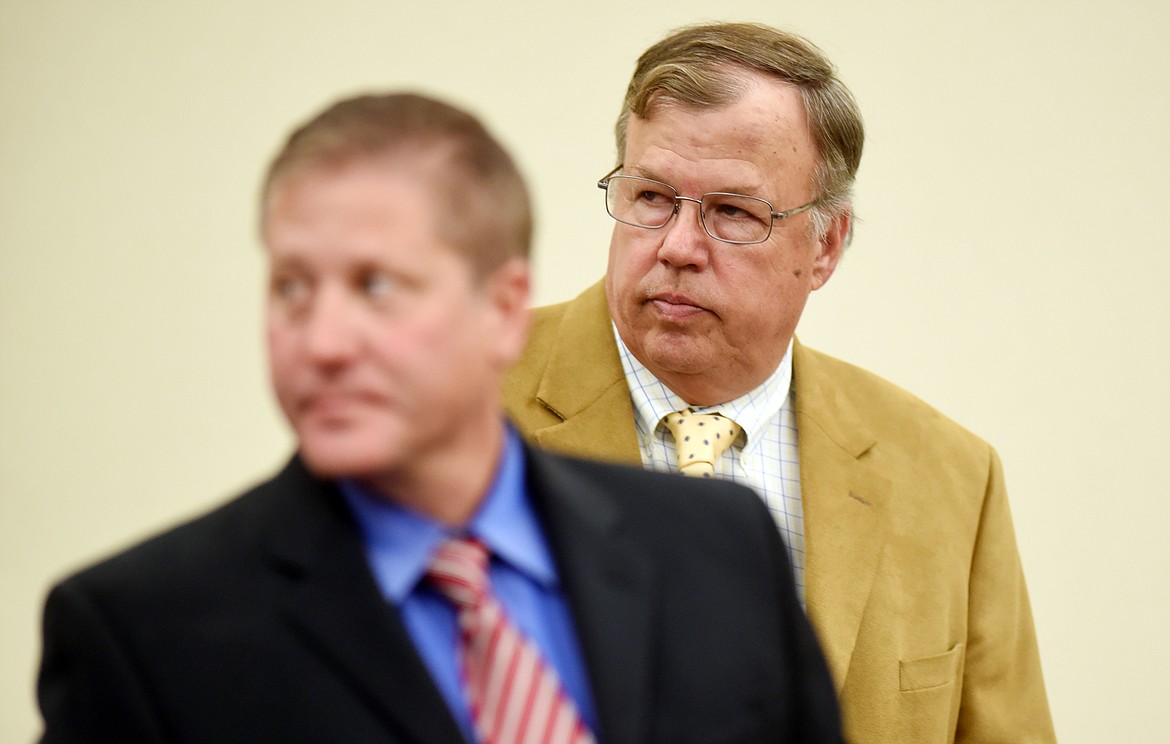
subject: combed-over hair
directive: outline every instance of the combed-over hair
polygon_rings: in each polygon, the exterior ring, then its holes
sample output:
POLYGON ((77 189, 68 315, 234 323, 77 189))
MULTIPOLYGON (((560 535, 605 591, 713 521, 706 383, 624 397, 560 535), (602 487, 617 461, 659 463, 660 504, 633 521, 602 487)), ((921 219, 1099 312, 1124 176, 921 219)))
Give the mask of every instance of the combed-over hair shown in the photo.
POLYGON ((816 173, 817 204, 811 212, 817 234, 824 235, 833 219, 849 210, 853 183, 860 163, 864 141, 864 129, 860 111, 850 91, 837 76, 834 67, 821 50, 801 36, 757 23, 717 23, 682 27, 646 50, 638 60, 615 128, 619 163, 624 156, 628 123, 631 115, 646 119, 666 104, 696 109, 727 106, 744 95, 743 70, 753 71, 798 87, 819 157, 816 173))

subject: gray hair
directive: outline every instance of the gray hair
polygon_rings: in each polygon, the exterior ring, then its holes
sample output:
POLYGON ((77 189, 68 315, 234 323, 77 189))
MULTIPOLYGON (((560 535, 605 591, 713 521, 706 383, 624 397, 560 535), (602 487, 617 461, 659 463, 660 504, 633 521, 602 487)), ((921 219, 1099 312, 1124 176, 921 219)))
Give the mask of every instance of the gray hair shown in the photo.
POLYGON ((666 103, 695 108, 720 107, 737 101, 745 91, 737 73, 748 69, 793 85, 799 89, 819 158, 814 174, 818 196, 810 212, 812 227, 818 237, 825 236, 833 221, 850 211, 853 184, 860 162, 864 141, 864 127, 856 101, 837 75, 834 67, 821 50, 801 36, 757 23, 720 23, 689 26, 675 31, 645 51, 639 59, 628 88, 615 129, 619 160, 624 156, 629 116, 648 117, 666 103))

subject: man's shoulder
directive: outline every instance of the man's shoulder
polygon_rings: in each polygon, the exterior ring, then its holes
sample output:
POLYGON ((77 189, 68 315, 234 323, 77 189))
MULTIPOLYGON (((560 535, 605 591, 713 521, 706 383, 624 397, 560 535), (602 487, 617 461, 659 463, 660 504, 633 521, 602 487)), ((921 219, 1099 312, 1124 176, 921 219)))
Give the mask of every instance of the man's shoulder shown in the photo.
POLYGON ((661 525, 663 520, 694 521, 696 513, 719 519, 761 520, 763 524, 771 524, 765 505, 750 488, 723 479, 700 479, 628 465, 583 458, 539 449, 529 449, 529 474, 535 476, 540 487, 556 490, 563 496, 568 495, 578 507, 602 510, 613 509, 628 517, 636 518, 642 516, 661 525))
POLYGON ((251 487, 203 513, 168 527, 79 570, 63 582, 99 595, 129 592, 144 596, 165 586, 189 585, 197 582, 199 576, 239 570, 257 551, 260 540, 286 506, 290 482, 304 476, 303 469, 295 459, 275 476, 251 487))
POLYGON ((549 329, 555 329, 561 322, 568 309, 578 298, 536 307, 532 310, 533 331, 545 331, 549 329))
POLYGON ((540 468, 564 480, 581 481, 593 484, 620 484, 634 487, 655 486, 668 486, 708 493, 720 490, 731 490, 752 493, 750 489, 722 479, 701 479, 684 477, 677 473, 659 471, 631 465, 596 460, 534 447, 527 444, 527 455, 540 468))
POLYGON ((549 356, 553 353, 565 315, 574 300, 543 306, 533 309, 528 341, 520 359, 509 372, 509 376, 513 378, 543 369, 549 356))
MULTIPOLYGON (((603 282, 597 282, 572 300, 535 309, 528 343, 523 354, 505 376, 503 387, 504 405, 517 426, 528 436, 584 412, 594 415, 620 413, 628 406, 628 393, 607 307, 603 282)), ((631 441, 621 443, 637 449, 630 430, 631 441)), ((575 451, 574 447, 561 447, 551 444, 554 448, 575 451)), ((602 424, 602 428, 621 424, 602 424)))
POLYGON ((852 363, 802 344, 796 344, 794 367, 800 368, 795 374, 803 374, 809 379, 830 383, 843 394, 861 398, 876 397, 877 401, 894 407, 929 408, 929 404, 907 390, 871 371, 852 363))
POLYGON ((938 447, 966 450, 984 459, 990 452, 990 445, 980 437, 913 393, 866 369, 798 343, 794 361, 794 380, 797 414, 842 437, 872 435, 880 441, 901 441, 909 446, 938 447))
POLYGON ((591 344, 601 338, 608 338, 610 323, 603 282, 599 281, 585 289, 577 296, 569 300, 539 307, 533 310, 530 341, 525 352, 525 358, 548 356, 559 341, 577 344, 583 342, 591 344))

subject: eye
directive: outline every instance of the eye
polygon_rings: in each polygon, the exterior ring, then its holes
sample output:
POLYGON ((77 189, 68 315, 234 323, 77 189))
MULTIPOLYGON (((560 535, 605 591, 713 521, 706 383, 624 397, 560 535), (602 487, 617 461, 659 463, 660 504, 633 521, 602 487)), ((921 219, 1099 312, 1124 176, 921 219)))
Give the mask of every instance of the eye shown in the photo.
POLYGON ((733 219, 744 219, 754 216, 734 204, 724 203, 715 204, 715 210, 718 216, 733 219))
POLYGON ((765 203, 731 195, 722 195, 716 198, 709 198, 705 206, 707 217, 725 222, 749 222, 764 223, 770 221, 770 212, 765 203))
POLYGON ((273 276, 270 289, 272 296, 283 304, 292 306, 303 304, 307 299, 310 293, 309 281, 303 276, 298 274, 279 274, 273 276))
POLYGON ((660 191, 647 189, 639 192, 636 197, 637 200, 648 205, 661 205, 665 202, 672 201, 668 196, 660 191))
POLYGON ((361 291, 369 298, 375 300, 379 300, 387 298, 393 290, 395 283, 393 279, 385 272, 377 270, 370 270, 363 273, 361 277, 361 291))

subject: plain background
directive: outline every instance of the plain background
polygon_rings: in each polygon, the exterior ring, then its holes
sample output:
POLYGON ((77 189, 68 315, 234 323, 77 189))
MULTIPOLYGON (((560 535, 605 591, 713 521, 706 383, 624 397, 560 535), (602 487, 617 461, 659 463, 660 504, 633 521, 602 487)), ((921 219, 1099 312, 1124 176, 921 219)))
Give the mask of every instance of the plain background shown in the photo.
POLYGON ((699 20, 758 20, 800 31, 825 48, 860 101, 869 134, 856 192, 857 236, 833 280, 811 300, 799 333, 804 342, 869 368, 916 393, 996 445, 1004 460, 1058 734, 1065 743, 1166 741, 1170 612, 1170 477, 1170 247, 1164 222, 1170 206, 1170 5, 1156 0, 1041 2, 700 2, 476 3, 0 0, 0 740, 27 741, 40 729, 33 702, 40 606, 51 581, 138 538, 210 507, 281 465, 291 443, 268 392, 260 316, 264 276, 255 227, 256 186, 267 160, 292 126, 337 97, 371 89, 412 88, 444 96, 480 114, 516 155, 531 182, 539 218, 536 254, 538 303, 568 299, 603 274, 611 225, 594 182, 614 164, 612 124, 636 56, 672 27, 699 20))

